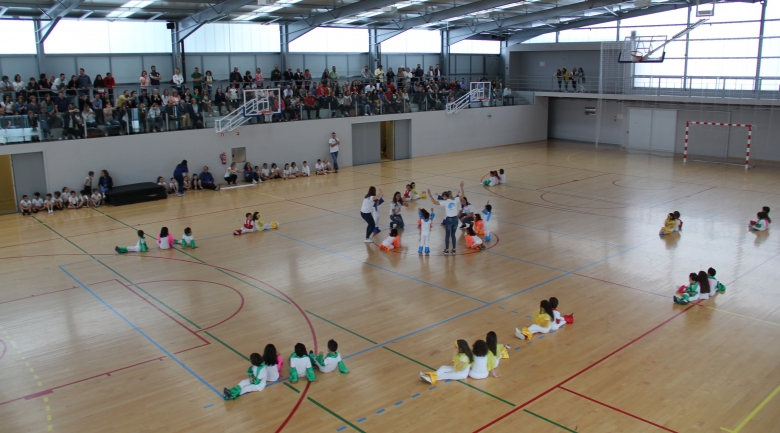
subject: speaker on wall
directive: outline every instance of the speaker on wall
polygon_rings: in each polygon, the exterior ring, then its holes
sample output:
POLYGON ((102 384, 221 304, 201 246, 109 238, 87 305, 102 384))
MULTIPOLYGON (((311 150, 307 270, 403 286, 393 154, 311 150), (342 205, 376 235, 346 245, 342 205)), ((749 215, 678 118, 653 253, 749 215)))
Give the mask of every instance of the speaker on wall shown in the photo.
POLYGON ((166 28, 170 30, 176 29, 175 28, 175 23, 171 22, 167 22, 166 24, 166 28))

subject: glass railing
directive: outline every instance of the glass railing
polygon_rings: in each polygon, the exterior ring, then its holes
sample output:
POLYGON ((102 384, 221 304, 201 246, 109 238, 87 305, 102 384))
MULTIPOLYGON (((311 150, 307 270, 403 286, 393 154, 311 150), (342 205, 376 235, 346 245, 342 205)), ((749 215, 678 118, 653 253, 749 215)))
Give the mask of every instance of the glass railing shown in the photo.
MULTIPOLYGON (((0 92, 12 101, 21 97, 29 102, 31 96, 37 96, 34 103, 6 110, 5 103, 0 114, 0 144, 13 144, 25 142, 96 138, 110 136, 163 132, 214 127, 217 120, 240 107, 243 101, 240 97, 228 98, 225 90, 236 84, 228 81, 215 81, 210 86, 204 83, 202 102, 195 104, 176 105, 175 109, 165 104, 155 109, 150 106, 151 99, 143 99, 143 105, 139 95, 149 97, 154 88, 143 88, 134 84, 116 85, 113 89, 99 88, 71 89, 64 96, 68 103, 73 105, 72 110, 60 113, 55 106, 56 95, 51 91, 16 92, 10 91, 0 92), (112 103, 110 108, 99 106, 85 111, 82 106, 94 107, 91 101, 96 97, 112 103), (223 103, 216 102, 217 89, 226 96, 223 103), (131 97, 127 100, 119 97, 125 94, 131 97), (27 111, 35 111, 36 115, 29 115, 27 111), (82 101, 85 94, 87 102, 82 101)), ((379 94, 372 96, 357 95, 334 97, 318 97, 313 104, 306 104, 301 93, 290 98, 281 113, 272 115, 271 122, 282 122, 314 119, 412 113, 445 110, 446 105, 468 92, 461 89, 439 91, 438 84, 455 79, 466 82, 480 77, 465 76, 394 80, 398 90, 393 95, 379 94), (419 92, 419 85, 434 87, 433 91, 419 92), (414 86, 418 91, 405 92, 414 86)), ((510 91, 505 97, 503 89, 494 88, 488 101, 474 102, 470 108, 533 104, 533 92, 510 91)), ((368 81, 360 77, 340 77, 339 82, 348 87, 357 81, 361 86, 368 81)), ((179 89, 169 86, 160 86, 157 93, 167 90, 168 95, 161 95, 164 102, 179 89)), ((265 117, 254 117, 248 123, 267 123, 265 117)), ((186 87, 181 89, 186 98, 194 94, 194 90, 186 87)), ((300 83, 305 85, 322 81, 314 79, 300 83)), ((276 82, 265 80, 264 84, 275 86, 276 82)), ((285 89, 288 83, 281 81, 279 86, 285 89)))

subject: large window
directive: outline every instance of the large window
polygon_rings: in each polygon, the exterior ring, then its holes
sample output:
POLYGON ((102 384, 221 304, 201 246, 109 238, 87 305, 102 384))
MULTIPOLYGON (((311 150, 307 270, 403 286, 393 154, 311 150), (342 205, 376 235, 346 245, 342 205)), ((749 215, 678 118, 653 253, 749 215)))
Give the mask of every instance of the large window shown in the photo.
POLYGON ((500 41, 480 40, 464 40, 450 46, 450 53, 457 54, 500 54, 501 47, 500 45, 500 41))
POLYGON ((288 44, 290 52, 348 52, 363 53, 368 52, 369 40, 368 29, 362 29, 332 28, 326 27, 320 27, 312 30, 288 44))
POLYGON ((44 51, 49 54, 77 54, 106 53, 110 54, 127 53, 171 53, 171 34, 164 22, 116 21, 112 22, 99 20, 63 20, 58 23, 44 43, 44 51))
POLYGON ((617 36, 617 27, 606 28, 600 27, 589 27, 587 28, 575 29, 562 31, 559 33, 558 40, 560 42, 590 42, 611 41, 615 41, 617 36))
POLYGON ((36 46, 34 25, 32 21, 8 20, 2 20, 0 26, 5 37, 5 43, 0 44, 0 54, 36 54, 36 46))
POLYGON ((441 49, 441 33, 437 30, 433 31, 412 29, 404 32, 396 36, 381 43, 381 53, 439 53, 441 49))
POLYGON ((546 33, 527 40, 522 43, 556 43, 556 32, 549 32, 551 33, 546 33))
POLYGON ((243 52, 280 52, 280 33, 279 26, 275 24, 266 25, 254 23, 241 24, 227 23, 205 24, 185 40, 185 51, 192 53, 220 53, 243 52))

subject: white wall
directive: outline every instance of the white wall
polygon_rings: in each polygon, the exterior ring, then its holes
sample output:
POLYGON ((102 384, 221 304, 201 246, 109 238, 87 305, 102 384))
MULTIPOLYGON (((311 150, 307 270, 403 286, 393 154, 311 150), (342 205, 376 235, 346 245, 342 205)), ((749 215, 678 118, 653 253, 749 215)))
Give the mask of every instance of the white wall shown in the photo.
POLYGON ((339 159, 340 166, 350 166, 352 162, 351 136, 353 123, 373 122, 404 119, 411 119, 413 157, 470 149, 543 140, 547 137, 547 99, 542 97, 533 105, 472 109, 449 115, 442 111, 369 117, 342 118, 243 126, 220 137, 211 130, 199 130, 53 142, 0 146, 0 154, 43 152, 48 190, 78 186, 87 171, 109 170, 116 185, 155 181, 158 176, 171 177, 174 167, 183 159, 187 159, 192 172, 199 172, 203 165, 209 165, 215 178, 221 181, 224 169, 219 160, 220 153, 225 151, 230 162, 231 148, 246 147, 246 159, 253 164, 309 161, 312 165, 319 158, 328 156, 327 138, 335 131, 341 140, 339 159))
MULTIPOLYGON (((552 138, 591 142, 595 139, 597 121, 601 124, 600 143, 626 146, 628 131, 628 109, 632 107, 643 108, 673 109, 678 111, 675 138, 675 153, 682 153, 684 148, 685 121, 725 122, 754 125, 751 152, 751 160, 780 161, 780 106, 743 106, 707 104, 692 104, 665 102, 604 101, 601 116, 586 116, 583 111, 586 106, 597 107, 597 100, 566 98, 552 98, 549 104, 549 113, 548 136, 552 138)), ((728 142, 729 156, 738 159, 745 156, 747 137, 746 128, 711 126, 691 126, 689 153, 694 155, 715 156, 721 157, 725 155, 726 146, 728 142)))

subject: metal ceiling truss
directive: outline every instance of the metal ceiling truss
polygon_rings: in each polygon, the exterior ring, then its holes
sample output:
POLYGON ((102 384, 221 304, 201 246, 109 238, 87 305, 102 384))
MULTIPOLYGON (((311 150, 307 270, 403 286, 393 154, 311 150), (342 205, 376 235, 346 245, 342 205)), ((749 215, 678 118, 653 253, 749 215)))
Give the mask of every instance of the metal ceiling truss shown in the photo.
POLYGON ((38 44, 42 44, 50 34, 60 20, 70 12, 80 5, 84 0, 58 0, 52 7, 45 11, 41 11, 44 13, 38 18, 41 20, 49 20, 44 24, 39 22, 38 26, 36 28, 36 41, 38 44))
POLYGON ((221 19, 226 15, 235 10, 254 2, 254 0, 227 0, 216 5, 210 6, 206 9, 192 15, 177 22, 178 34, 177 40, 180 42, 193 33, 205 24, 221 19))
POLYGON ((359 14, 373 9, 377 9, 397 3, 400 0, 363 0, 358 2, 330 10, 327 12, 315 15, 295 22, 288 25, 288 29, 289 41, 291 42, 317 27, 327 23, 359 14))

